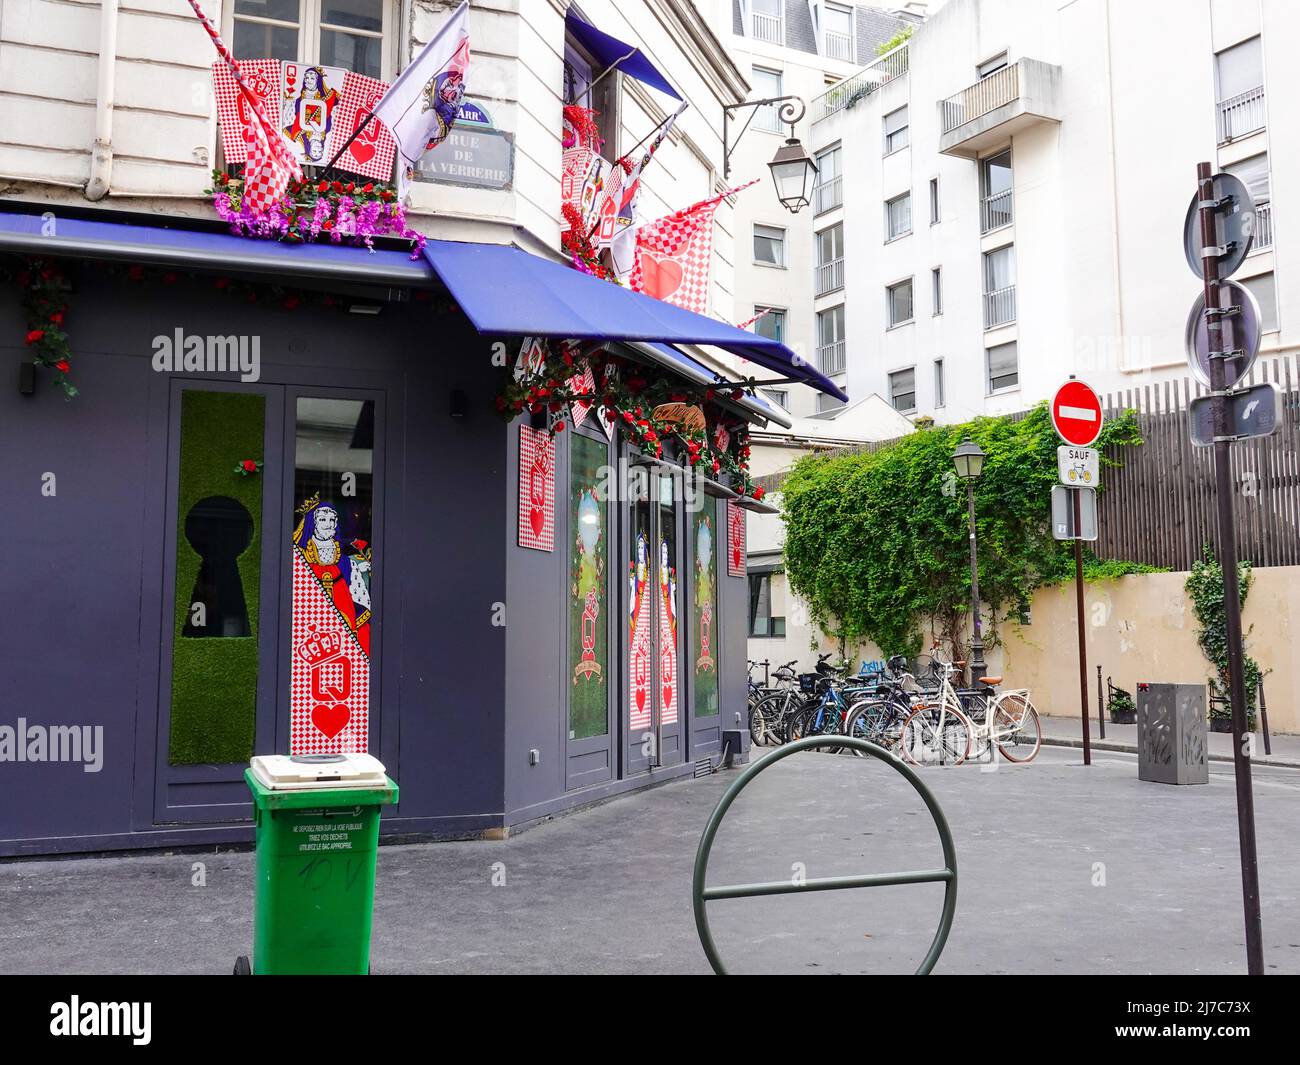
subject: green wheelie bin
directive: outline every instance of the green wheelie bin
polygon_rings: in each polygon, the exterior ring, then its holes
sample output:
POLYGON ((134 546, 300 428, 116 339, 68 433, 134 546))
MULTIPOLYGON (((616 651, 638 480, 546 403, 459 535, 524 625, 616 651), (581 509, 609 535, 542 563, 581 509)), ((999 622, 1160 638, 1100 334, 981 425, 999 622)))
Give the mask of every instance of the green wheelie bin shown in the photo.
MULTIPOLYGON (((368 973, 380 807, 398 801, 398 789, 378 760, 367 754, 254 757, 244 775, 255 805, 256 859, 254 938, 251 972, 258 975, 293 974, 364 974, 368 973)), ((247 957, 236 961, 236 974, 250 972, 247 957)))

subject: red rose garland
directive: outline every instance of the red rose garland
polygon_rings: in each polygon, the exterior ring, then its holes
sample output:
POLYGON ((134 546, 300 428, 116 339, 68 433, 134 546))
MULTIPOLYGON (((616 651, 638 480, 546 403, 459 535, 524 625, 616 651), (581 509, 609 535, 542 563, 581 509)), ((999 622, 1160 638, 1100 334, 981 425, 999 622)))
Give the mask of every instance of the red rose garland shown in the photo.
POLYGON ((56 382, 69 400, 78 395, 78 390, 70 381, 72 353, 64 326, 68 303, 65 277, 57 265, 41 260, 33 260, 15 277, 24 292, 22 302, 26 315, 27 331, 24 342, 32 350, 34 364, 54 370, 56 382))

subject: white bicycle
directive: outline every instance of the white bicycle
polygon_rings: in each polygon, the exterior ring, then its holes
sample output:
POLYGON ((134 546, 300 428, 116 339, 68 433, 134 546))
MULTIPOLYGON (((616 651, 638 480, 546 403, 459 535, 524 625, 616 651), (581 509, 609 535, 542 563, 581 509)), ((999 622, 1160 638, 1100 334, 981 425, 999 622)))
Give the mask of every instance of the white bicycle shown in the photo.
POLYGON ((993 689, 1003 678, 987 676, 976 678, 977 688, 958 692, 951 681, 965 663, 944 663, 935 658, 943 673, 937 700, 919 705, 903 724, 903 757, 915 764, 922 762, 959 765, 973 753, 979 757, 995 748, 1010 762, 1021 765, 1032 761, 1041 748, 1041 721, 1026 689, 1014 689, 999 693, 993 689))

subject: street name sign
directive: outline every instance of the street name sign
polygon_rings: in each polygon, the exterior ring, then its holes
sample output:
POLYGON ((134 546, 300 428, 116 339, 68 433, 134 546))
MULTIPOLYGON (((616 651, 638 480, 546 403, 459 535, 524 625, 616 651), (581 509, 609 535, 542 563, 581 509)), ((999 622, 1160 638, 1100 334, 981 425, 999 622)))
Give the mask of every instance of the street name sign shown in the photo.
MULTIPOLYGON (((1283 417, 1282 395, 1279 387, 1272 383, 1263 383, 1231 392, 1226 396, 1228 421, 1226 437, 1232 440, 1269 436, 1278 431, 1283 417)), ((1192 443, 1197 446, 1210 446, 1215 442, 1214 421, 1214 396, 1201 396, 1192 400, 1189 407, 1189 428, 1192 443)))
POLYGON ((1083 382, 1072 378, 1059 388, 1052 401, 1050 408, 1053 424, 1064 443, 1080 448, 1088 448, 1096 441, 1101 431, 1103 418, 1100 399, 1095 391, 1083 382))
POLYGON ((1051 489, 1051 517, 1054 539, 1059 540, 1073 540, 1096 541, 1098 537, 1097 505, 1095 488, 1069 488, 1058 484, 1051 489), (1080 506, 1080 530, 1074 528, 1074 498, 1077 493, 1080 506))
POLYGON ((1099 479, 1099 452, 1091 448, 1083 448, 1064 445, 1057 448, 1058 462, 1058 476, 1061 484, 1070 487, 1096 487, 1099 479))

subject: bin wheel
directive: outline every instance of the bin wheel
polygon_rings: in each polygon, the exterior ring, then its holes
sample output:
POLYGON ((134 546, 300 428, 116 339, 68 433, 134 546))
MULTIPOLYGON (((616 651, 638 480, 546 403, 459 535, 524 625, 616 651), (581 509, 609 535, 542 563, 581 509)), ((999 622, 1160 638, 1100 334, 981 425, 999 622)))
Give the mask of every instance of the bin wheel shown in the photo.
POLYGON ((251 975, 252 972, 248 956, 242 955, 237 957, 233 971, 233 975, 251 975))

